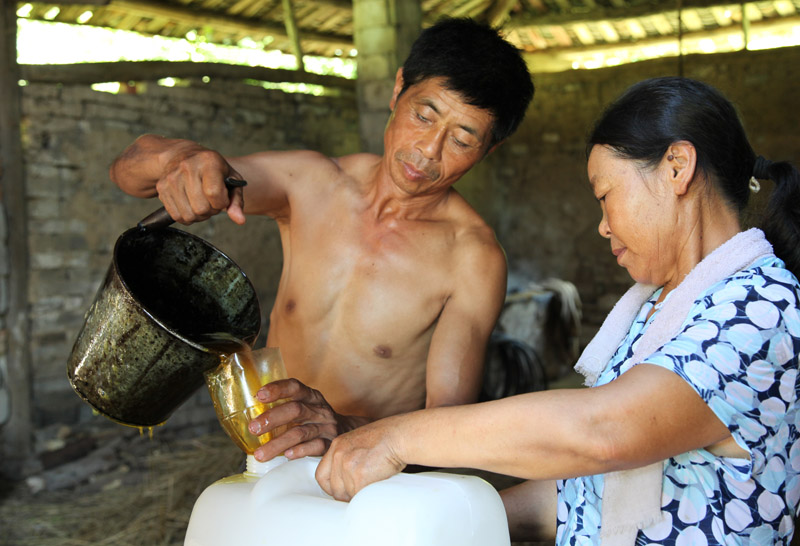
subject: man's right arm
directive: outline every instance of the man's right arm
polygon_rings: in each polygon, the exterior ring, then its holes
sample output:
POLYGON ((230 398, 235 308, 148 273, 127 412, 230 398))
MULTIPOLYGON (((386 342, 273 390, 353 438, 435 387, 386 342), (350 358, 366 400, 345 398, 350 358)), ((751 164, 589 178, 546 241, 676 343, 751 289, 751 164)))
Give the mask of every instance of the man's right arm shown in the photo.
POLYGON ((287 216, 289 183, 294 183, 320 166, 335 165, 331 160, 313 152, 264 152, 238 157, 228 157, 190 140, 170 139, 154 135, 143 135, 122 152, 109 168, 110 177, 122 190, 131 195, 145 198, 158 196, 172 217, 178 222, 186 225, 206 219, 223 210, 238 224, 244 223, 246 214, 262 214, 274 217, 287 216), (237 188, 229 192, 224 183, 227 176, 248 181, 246 188, 237 188), (244 199, 245 194, 249 200, 246 209, 244 199))
POLYGON ((235 189, 229 193, 224 183, 226 177, 242 178, 221 154, 188 140, 178 139, 169 139, 154 135, 143 135, 126 148, 112 164, 109 170, 110 179, 129 195, 145 198, 158 196, 171 216, 175 221, 186 225, 206 219, 222 210, 226 210, 233 221, 240 224, 244 222, 242 189, 235 189))

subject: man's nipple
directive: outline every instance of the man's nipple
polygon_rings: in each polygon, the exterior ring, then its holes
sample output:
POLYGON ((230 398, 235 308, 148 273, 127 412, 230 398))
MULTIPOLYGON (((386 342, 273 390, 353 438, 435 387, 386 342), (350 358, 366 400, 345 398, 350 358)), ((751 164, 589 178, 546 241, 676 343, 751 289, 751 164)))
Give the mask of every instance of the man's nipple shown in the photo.
POLYGON ((285 311, 287 314, 291 314, 294 310, 296 306, 296 303, 294 299, 289 299, 286 304, 285 307, 285 311))
POLYGON ((385 345, 378 345, 373 348, 373 352, 380 358, 388 359, 392 357, 392 352, 391 348, 385 345))

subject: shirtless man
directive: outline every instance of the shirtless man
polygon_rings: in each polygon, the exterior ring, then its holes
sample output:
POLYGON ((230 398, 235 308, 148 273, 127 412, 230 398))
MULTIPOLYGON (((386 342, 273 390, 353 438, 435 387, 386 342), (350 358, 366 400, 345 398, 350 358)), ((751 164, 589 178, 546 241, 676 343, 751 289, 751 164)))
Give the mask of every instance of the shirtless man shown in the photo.
POLYGON ((283 269, 270 320, 267 345, 280 348, 291 379, 266 385, 258 393, 263 402, 291 399, 251 421, 250 430, 260 435, 287 423, 292 428, 255 451, 257 460, 267 460, 285 451, 288 458, 323 454, 335 436, 373 420, 426 407, 464 404, 476 401, 481 387, 485 346, 505 299, 506 259, 492 231, 451 185, 516 130, 534 93, 530 75, 517 50, 489 28, 467 20, 446 20, 423 32, 397 75, 390 106, 392 111, 384 134, 384 155, 360 154, 331 158, 312 151, 271 151, 230 158, 190 141, 144 135, 122 153, 110 168, 110 177, 123 191, 138 197, 159 197, 174 220, 189 225, 225 210, 232 221, 244 225, 246 215, 266 215, 277 221, 283 249, 283 269), (222 179, 228 176, 247 180, 247 186, 228 194, 222 179))

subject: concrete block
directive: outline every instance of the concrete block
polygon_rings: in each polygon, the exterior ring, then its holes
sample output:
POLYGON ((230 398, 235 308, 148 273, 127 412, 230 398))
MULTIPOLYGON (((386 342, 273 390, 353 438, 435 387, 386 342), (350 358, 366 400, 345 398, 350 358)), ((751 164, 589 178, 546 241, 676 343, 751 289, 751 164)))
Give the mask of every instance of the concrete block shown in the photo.
POLYGON ((31 269, 50 269, 76 267, 80 267, 86 264, 89 259, 89 251, 82 252, 80 251, 68 252, 51 251, 49 252, 42 252, 36 253, 31 256, 31 269))
POLYGON ((28 214, 31 219, 35 220, 47 218, 54 218, 59 216, 60 210, 60 201, 56 198, 39 198, 28 202, 28 214))
POLYGON ((26 171, 26 187, 32 184, 37 187, 58 179, 59 173, 58 167, 49 163, 36 162, 27 166, 26 171))
POLYGON ((260 125, 267 124, 270 116, 267 112, 253 109, 242 109, 237 111, 237 118, 246 123, 256 125, 260 125))
POLYGON ((78 234, 85 234, 87 231, 87 222, 83 220, 75 218, 49 218, 39 222, 30 223, 28 227, 30 233, 49 234, 69 233, 78 234))
POLYGON ((362 111, 362 116, 364 111, 380 111, 386 113, 385 123, 390 111, 389 104, 392 96, 394 81, 387 79, 382 80, 368 81, 360 85, 359 105, 362 111))
POLYGON ((181 116, 187 116, 196 119, 212 119, 216 111, 215 106, 204 102, 187 102, 170 103, 171 108, 170 112, 174 115, 181 116))
POLYGON ((30 83, 20 89, 24 100, 25 97, 38 98, 43 98, 49 100, 59 100, 61 92, 61 87, 53 84, 35 83, 30 83))
POLYGON ((391 5, 385 0, 357 0, 353 4, 354 32, 357 36, 365 29, 377 26, 388 26, 392 17, 390 16, 391 5))
POLYGON ((388 27, 373 27, 363 29, 358 35, 356 39, 356 45, 359 51, 359 55, 365 54, 384 53, 391 54, 396 50, 397 37, 394 28, 388 27))
POLYGON ((85 116, 91 118, 110 119, 121 120, 131 122, 141 120, 143 116, 142 112, 135 110, 116 108, 111 105, 95 103, 88 103, 85 108, 85 116))
POLYGON ((157 128, 156 132, 162 134, 166 133, 176 138, 183 137, 188 132, 191 121, 182 116, 171 115, 165 116, 161 114, 147 113, 142 113, 140 120, 145 127, 157 128))
POLYGON ((365 54, 360 57, 359 62, 359 82, 389 79, 393 79, 396 73, 393 56, 385 53, 375 53, 371 54, 365 54))

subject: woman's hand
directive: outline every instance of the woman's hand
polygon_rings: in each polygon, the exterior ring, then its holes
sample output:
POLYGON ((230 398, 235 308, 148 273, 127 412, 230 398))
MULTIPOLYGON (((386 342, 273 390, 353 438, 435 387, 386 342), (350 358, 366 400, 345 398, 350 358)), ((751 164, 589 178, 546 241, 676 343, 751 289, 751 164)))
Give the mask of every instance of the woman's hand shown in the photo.
POLYGON ((316 470, 316 478, 323 490, 338 500, 349 501, 356 493, 369 484, 388 478, 404 469, 406 464, 399 455, 398 429, 395 425, 396 418, 386 418, 356 429, 335 439, 316 470))

